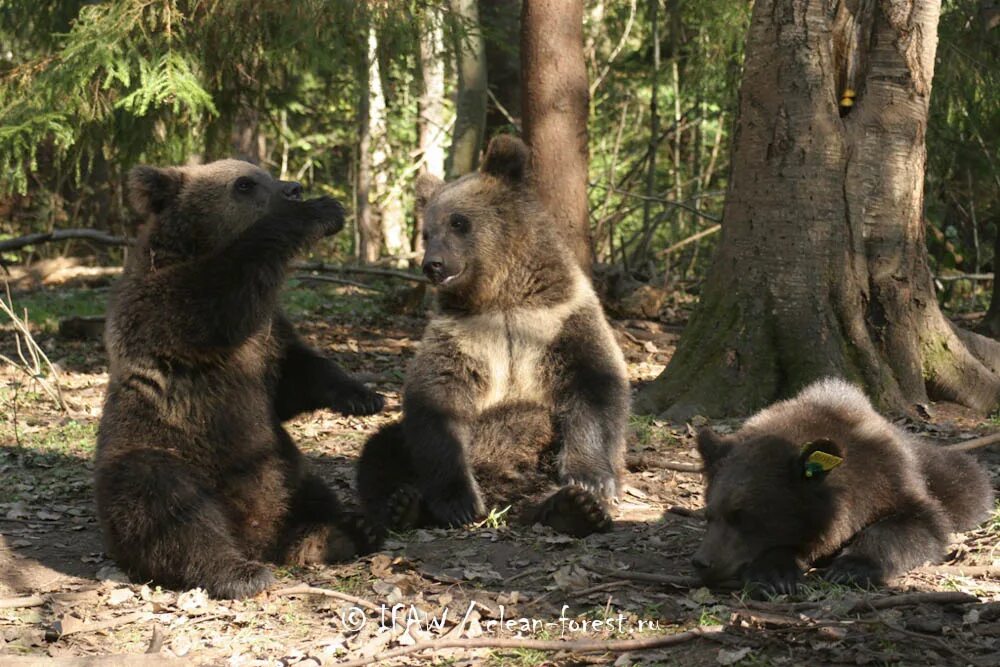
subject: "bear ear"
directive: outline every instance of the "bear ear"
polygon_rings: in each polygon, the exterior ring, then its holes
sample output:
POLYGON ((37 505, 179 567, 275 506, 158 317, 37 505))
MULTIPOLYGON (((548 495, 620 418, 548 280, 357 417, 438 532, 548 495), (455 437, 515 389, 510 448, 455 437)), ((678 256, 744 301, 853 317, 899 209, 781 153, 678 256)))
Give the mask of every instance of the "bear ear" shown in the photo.
POLYGON ((175 168, 167 168, 163 169, 149 166, 138 166, 131 170, 128 177, 128 186, 129 200, 133 208, 142 216, 154 215, 163 211, 177 196, 180 191, 183 180, 183 175, 181 171, 175 168))
POLYGON ((703 461, 706 472, 710 473, 732 450, 733 442, 731 438, 724 437, 716 433, 710 428, 705 427, 700 429, 697 434, 697 445, 698 451, 703 461))
POLYGON ((530 166, 530 150, 526 144, 518 138, 511 135, 497 135, 489 143, 480 171, 484 174, 492 175, 512 183, 520 183, 526 179, 530 166))
POLYGON ((442 179, 429 173, 424 172, 418 175, 415 181, 415 189, 417 204, 420 209, 424 208, 430 200, 440 189, 444 183, 442 179))
POLYGON ((821 438, 805 443, 802 447, 799 457, 799 467, 802 477, 809 480, 821 480, 831 471, 843 463, 843 452, 841 447, 831 439, 821 438))

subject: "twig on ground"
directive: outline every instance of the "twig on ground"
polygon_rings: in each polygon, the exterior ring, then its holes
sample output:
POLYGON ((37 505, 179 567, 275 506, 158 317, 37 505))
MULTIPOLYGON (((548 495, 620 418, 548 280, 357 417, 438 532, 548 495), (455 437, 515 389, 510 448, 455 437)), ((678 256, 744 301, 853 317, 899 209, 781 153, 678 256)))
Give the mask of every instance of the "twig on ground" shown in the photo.
POLYGON ((300 273, 293 276, 296 280, 322 282, 346 285, 377 292, 384 293, 384 289, 363 283, 346 279, 320 275, 312 275, 300 273))
POLYGON ((667 462, 659 465, 662 469, 680 472, 697 473, 702 473, 704 468, 700 465, 675 462, 667 462))
POLYGON ((165 637, 161 625, 158 623, 154 623, 152 627, 152 635, 148 646, 145 652, 147 654, 157 654, 161 651, 165 637))
POLYGON ((586 569, 590 570, 598 574, 619 579, 662 584, 685 589, 702 587, 704 585, 699 578, 680 575, 661 575, 652 573, 625 571, 618 571, 602 568, 597 566, 587 565, 586 569))
POLYGON ((75 617, 67 615, 63 617, 52 626, 51 633, 57 639, 69 635, 111 629, 132 623, 141 620, 145 613, 138 611, 124 615, 94 622, 85 622, 75 617))
POLYGON ((973 578, 1000 578, 1000 568, 991 566, 973 566, 951 565, 939 565, 920 568, 917 572, 925 574, 943 575, 950 576, 961 576, 973 578))
POLYGON ((285 588, 270 592, 270 595, 279 596, 306 595, 320 595, 339 599, 376 612, 381 612, 382 608, 367 600, 352 595, 329 589, 310 586, 305 584, 285 588))
POLYGON ((165 665, 183 665, 188 664, 183 660, 171 658, 163 655, 153 654, 121 654, 117 655, 59 657, 37 656, 3 656, 3 663, 5 667, 151 667, 165 665))
POLYGON ((573 653, 590 653, 595 652, 618 653, 674 646, 700 638, 723 633, 725 628, 719 626, 700 626, 691 630, 676 634, 638 639, 620 640, 541 640, 510 638, 496 638, 484 637, 461 639, 453 639, 441 638, 391 650, 375 656, 337 663, 339 667, 360 667, 419 652, 428 651, 436 652, 447 649, 519 649, 545 651, 559 651, 573 653))
POLYGON ((674 505, 667 508, 666 512, 675 514, 686 517, 700 520, 704 520, 704 508, 692 509, 682 506, 674 505))

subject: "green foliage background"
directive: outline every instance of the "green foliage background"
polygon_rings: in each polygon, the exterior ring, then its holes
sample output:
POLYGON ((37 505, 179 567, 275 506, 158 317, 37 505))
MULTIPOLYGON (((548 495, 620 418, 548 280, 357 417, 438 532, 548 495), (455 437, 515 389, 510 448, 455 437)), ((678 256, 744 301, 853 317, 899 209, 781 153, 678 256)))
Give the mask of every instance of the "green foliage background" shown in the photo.
MULTIPOLYGON (((376 30, 389 125, 394 186, 408 207, 417 146, 420 34, 430 22, 444 20, 451 44, 468 31, 479 29, 453 20, 445 3, 422 0, 302 0, 297 2, 214 0, 115 0, 107 3, 72 0, 0 0, 0 231, 6 236, 61 227, 92 227, 123 233, 129 229, 122 188, 126 170, 138 162, 162 164, 209 160, 233 154, 232 132, 251 116, 265 142, 264 167, 304 181, 312 191, 333 194, 350 203, 358 140, 358 109, 369 25, 376 30)), ((587 2, 585 40, 593 90, 590 126, 592 221, 599 260, 624 265, 637 277, 650 277, 665 269, 659 250, 710 226, 721 214, 743 45, 751 5, 743 0, 661 4, 658 15, 661 57, 656 88, 661 130, 651 188, 647 181, 653 87, 651 6, 650 2, 587 2), (655 226, 642 227, 647 200, 655 226)), ((976 0, 948 0, 943 11, 928 144, 928 241, 938 270, 985 270, 991 267, 998 212, 1000 110, 998 40, 981 25, 976 0)), ((671 255, 666 270, 676 278, 700 276, 713 241, 710 237, 671 255)), ((327 252, 349 258, 353 239, 346 233, 327 252)), ((442 54, 447 65, 447 94, 454 93, 453 53, 442 54)))

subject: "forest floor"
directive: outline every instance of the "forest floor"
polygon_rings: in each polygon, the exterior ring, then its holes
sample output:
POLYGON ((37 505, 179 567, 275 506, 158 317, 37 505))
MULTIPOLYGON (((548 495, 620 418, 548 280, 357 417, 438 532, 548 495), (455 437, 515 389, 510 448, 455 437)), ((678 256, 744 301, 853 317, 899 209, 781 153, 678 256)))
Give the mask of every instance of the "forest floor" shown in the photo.
MULTIPOLYGON (((730 665, 881 664, 1000 665, 1000 511, 981 529, 957 537, 942 565, 925 567, 876 592, 813 583, 800 596, 755 603, 740 592, 711 591, 694 583, 689 560, 703 532, 700 474, 682 468, 697 465, 692 426, 633 417, 623 498, 614 509, 614 530, 577 541, 540 528, 506 526, 502 516, 463 530, 419 530, 391 537, 381 552, 345 565, 278 569, 279 587, 255 598, 238 602, 210 600, 200 591, 169 591, 128 582, 103 552, 91 490, 92 454, 108 369, 99 340, 65 341, 55 334, 60 319, 103 312, 107 289, 61 289, 14 293, 15 306, 30 309, 36 338, 60 371, 66 413, 35 384, 9 366, 0 368, 0 664, 14 656, 54 657, 128 655, 140 665, 175 656, 195 664, 367 664, 391 651, 410 652, 390 660, 394 664, 511 665, 601 664, 730 665), (631 651, 612 643, 629 640, 670 645, 631 651), (530 642, 569 641, 557 651, 530 642), (608 642, 596 650, 587 640, 608 642)), ((299 284, 286 294, 286 308, 310 341, 388 396, 387 411, 372 418, 342 417, 323 411, 295 419, 288 428, 316 467, 345 498, 353 497, 353 465, 367 435, 397 416, 403 371, 425 324, 419 306, 402 315, 403 290, 374 298, 353 288, 299 284)), ((621 320, 613 322, 636 385, 656 377, 669 358, 683 322, 621 320)), ((935 406, 932 423, 906 425, 944 443, 1000 429, 1000 423, 975 419, 952 406, 935 406)), ((977 451, 1000 487, 1000 451, 977 451)), ((0 329, 0 354, 16 356, 12 329, 0 329)), ((736 420, 711 424, 722 432, 738 427, 736 420)))

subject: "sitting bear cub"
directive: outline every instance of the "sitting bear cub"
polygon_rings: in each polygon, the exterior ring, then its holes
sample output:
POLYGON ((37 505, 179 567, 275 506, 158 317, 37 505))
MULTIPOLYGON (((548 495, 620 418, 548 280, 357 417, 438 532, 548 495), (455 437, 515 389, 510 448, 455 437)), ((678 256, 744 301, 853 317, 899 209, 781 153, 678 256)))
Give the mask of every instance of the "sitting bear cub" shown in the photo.
POLYGON ((324 235, 335 233, 344 225, 341 205, 329 197, 302 201, 300 184, 277 180, 249 163, 226 159, 209 165, 166 168, 138 167, 129 175, 130 202, 146 220, 109 306, 106 331, 110 378, 98 438, 95 470, 96 504, 109 553, 133 579, 178 588, 202 587, 215 597, 253 596, 273 582, 271 572, 260 560, 302 563, 346 558, 372 549, 375 541, 358 517, 343 510, 331 488, 306 470, 303 457, 280 423, 301 412, 326 406, 350 415, 379 412, 384 401, 304 343, 278 309, 277 300, 289 260, 324 235))
POLYGON ((424 525, 456 526, 481 518, 488 507, 512 506, 515 520, 545 523, 565 533, 582 536, 611 526, 605 503, 618 492, 629 404, 629 391, 624 360, 592 287, 529 185, 529 149, 515 137, 499 136, 490 143, 480 171, 447 184, 430 178, 418 183, 418 197, 424 204, 426 250, 422 268, 437 288, 438 312, 430 321, 404 381, 402 422, 385 427, 366 444, 359 465, 359 489, 369 521, 382 531, 424 525))
POLYGON ((987 474, 971 457, 916 439, 897 428, 877 413, 861 391, 840 379, 825 379, 806 388, 795 398, 774 404, 752 417, 736 434, 721 437, 707 428, 699 432, 698 445, 707 478, 707 533, 692 562, 704 580, 709 583, 738 578, 757 592, 793 593, 802 579, 803 567, 827 565, 823 576, 830 581, 868 586, 880 584, 944 553, 949 533, 970 529, 986 518, 993 508, 993 494, 987 474))

